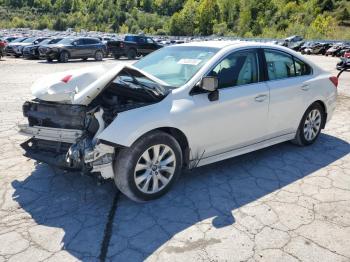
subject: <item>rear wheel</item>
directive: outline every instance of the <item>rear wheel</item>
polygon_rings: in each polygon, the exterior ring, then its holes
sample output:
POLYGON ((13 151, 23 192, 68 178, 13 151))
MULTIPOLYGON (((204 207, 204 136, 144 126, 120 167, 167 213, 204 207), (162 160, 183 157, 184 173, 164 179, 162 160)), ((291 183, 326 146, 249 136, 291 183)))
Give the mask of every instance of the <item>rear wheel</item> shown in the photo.
POLYGON ((180 175, 182 164, 182 153, 181 148, 177 140, 168 134, 160 131, 156 131, 147 134, 135 142, 131 147, 120 150, 117 155, 114 168, 115 176, 115 182, 119 190, 131 199, 137 201, 146 201, 158 198, 166 193, 172 186, 180 175))
POLYGON ((96 61, 102 61, 103 59, 103 52, 99 50, 95 52, 95 56, 94 57, 96 61))
POLYGON ((325 113, 323 107, 318 103, 314 103, 308 108, 303 117, 298 128, 296 136, 293 142, 298 145, 303 146, 311 145, 315 142, 319 135, 326 119, 325 118, 325 113))
POLYGON ((130 49, 127 54, 128 59, 132 60, 135 59, 137 54, 135 49, 130 49))
POLYGON ((68 52, 64 51, 63 50, 60 54, 59 58, 59 62, 63 63, 67 63, 69 59, 69 56, 68 52))

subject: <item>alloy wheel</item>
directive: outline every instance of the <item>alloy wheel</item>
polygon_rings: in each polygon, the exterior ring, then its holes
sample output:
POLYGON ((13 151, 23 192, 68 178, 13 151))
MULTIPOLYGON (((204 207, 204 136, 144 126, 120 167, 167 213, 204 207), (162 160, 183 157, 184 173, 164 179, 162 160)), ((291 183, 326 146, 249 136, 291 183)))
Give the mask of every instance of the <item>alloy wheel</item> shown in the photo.
POLYGON ((303 130, 304 134, 304 138, 308 141, 312 141, 318 134, 320 130, 321 126, 321 112, 317 109, 312 109, 307 116, 304 124, 304 128, 303 130))
POLYGON ((146 194, 154 194, 160 191, 169 184, 175 172, 176 164, 176 159, 174 151, 168 146, 163 144, 158 144, 150 147, 143 153, 137 162, 134 172, 134 180, 137 187, 140 191, 146 194))

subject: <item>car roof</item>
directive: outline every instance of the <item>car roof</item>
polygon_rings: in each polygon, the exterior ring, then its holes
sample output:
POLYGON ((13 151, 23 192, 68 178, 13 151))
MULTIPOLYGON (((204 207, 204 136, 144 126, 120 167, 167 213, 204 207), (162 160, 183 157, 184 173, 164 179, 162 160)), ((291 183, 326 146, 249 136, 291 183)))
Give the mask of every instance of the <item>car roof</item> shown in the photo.
POLYGON ((201 47, 205 47, 223 49, 229 47, 238 47, 236 48, 245 47, 272 47, 277 48, 275 47, 281 47, 275 44, 259 42, 247 41, 233 40, 229 40, 227 41, 203 41, 193 42, 177 45, 178 46, 186 46, 201 47))

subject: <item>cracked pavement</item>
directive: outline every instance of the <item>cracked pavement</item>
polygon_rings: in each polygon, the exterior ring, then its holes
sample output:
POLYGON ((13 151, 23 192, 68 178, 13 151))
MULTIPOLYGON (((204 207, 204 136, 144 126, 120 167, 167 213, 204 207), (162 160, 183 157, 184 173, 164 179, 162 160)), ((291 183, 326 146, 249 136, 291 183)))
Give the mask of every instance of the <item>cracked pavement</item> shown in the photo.
MULTIPOLYGON (((38 77, 51 73, 79 67, 95 65, 94 62, 76 62, 61 64, 8 58, 0 63, 0 234, 0 261, 99 261, 102 243, 106 234, 111 234, 106 255, 106 261, 322 261, 350 261, 350 72, 344 72, 340 80, 337 110, 315 145, 303 148, 287 143, 281 144, 184 173, 174 188, 164 197, 155 201, 141 204, 132 202, 117 192, 112 181, 107 181, 99 186, 96 177, 82 176, 78 173, 66 173, 43 164, 38 164, 23 157, 19 144, 26 139, 17 134, 17 124, 25 121, 21 112, 22 103, 31 97, 29 87, 38 77), (116 208, 113 220, 109 222, 111 207, 117 194, 116 208), (105 231, 108 221, 110 225, 105 231)), ((310 56, 318 64, 336 74, 335 66, 338 58, 310 56)), ((104 63, 116 63, 108 58, 104 63)))

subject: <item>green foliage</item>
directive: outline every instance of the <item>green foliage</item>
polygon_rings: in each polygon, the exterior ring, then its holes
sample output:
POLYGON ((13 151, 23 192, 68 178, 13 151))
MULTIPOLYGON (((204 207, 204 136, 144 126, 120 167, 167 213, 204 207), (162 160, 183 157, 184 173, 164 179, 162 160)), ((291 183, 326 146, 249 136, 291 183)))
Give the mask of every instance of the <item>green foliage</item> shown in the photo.
POLYGON ((349 38, 350 2, 346 0, 0 0, 0 27, 28 27, 40 29, 48 28, 58 30, 65 30, 69 27, 79 30, 89 30, 124 33, 137 33, 142 32, 150 34, 171 35, 224 35, 254 37, 283 37, 293 34, 298 34, 310 38, 349 38))

